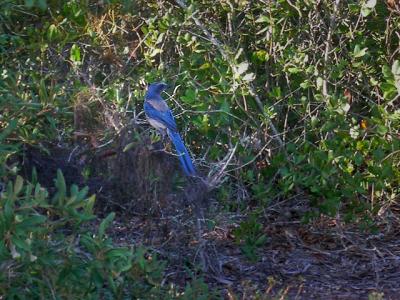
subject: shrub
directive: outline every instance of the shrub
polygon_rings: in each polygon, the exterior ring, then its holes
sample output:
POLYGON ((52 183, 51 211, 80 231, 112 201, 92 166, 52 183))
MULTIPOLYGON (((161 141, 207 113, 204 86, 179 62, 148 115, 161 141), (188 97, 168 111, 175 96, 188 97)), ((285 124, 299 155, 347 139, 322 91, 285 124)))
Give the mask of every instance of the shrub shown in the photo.
POLYGON ((95 200, 94 196, 87 197, 87 188, 80 189, 74 185, 67 189, 61 172, 59 171, 56 182, 57 192, 50 198, 48 192, 38 184, 25 183, 21 176, 17 176, 14 183, 9 182, 0 199, 0 294, 6 295, 8 299, 47 299, 51 298, 114 299, 133 298, 160 299, 166 290, 160 285, 165 264, 154 255, 139 247, 116 247, 105 233, 107 228, 112 225, 114 213, 110 213, 97 227, 90 222, 95 219, 92 210, 95 200))

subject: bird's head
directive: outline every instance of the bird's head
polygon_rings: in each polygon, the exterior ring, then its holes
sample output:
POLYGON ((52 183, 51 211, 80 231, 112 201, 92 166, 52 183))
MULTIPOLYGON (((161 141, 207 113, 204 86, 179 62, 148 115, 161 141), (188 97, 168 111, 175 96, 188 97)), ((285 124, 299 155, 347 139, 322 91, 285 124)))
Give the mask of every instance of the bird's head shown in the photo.
POLYGON ((147 92, 150 94, 159 94, 168 88, 168 85, 166 83, 162 82, 157 82, 149 84, 147 92))

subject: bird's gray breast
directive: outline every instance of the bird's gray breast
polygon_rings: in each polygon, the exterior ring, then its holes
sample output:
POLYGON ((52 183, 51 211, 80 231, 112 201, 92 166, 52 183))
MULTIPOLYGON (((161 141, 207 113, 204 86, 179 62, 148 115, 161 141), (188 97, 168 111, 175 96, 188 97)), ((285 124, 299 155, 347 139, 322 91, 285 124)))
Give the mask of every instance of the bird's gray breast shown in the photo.
POLYGON ((165 130, 167 128, 166 125, 154 119, 150 118, 148 118, 148 123, 149 121, 150 125, 159 130, 165 130))
POLYGON ((169 110, 169 108, 165 101, 163 100, 155 100, 149 99, 151 100, 146 100, 152 107, 158 111, 163 112, 165 112, 169 110))

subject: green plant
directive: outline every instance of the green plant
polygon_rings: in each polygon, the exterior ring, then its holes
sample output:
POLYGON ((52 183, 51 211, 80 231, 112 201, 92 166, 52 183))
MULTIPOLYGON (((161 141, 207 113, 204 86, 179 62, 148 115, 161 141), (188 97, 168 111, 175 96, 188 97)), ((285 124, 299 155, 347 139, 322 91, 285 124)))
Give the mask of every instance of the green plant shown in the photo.
POLYGON ((80 189, 73 185, 68 192, 62 175, 59 171, 56 183, 57 191, 54 197, 50 199, 47 191, 38 184, 34 186, 29 183, 25 184, 23 178, 18 175, 14 183, 9 182, 0 199, 0 254, 1 260, 0 293, 11 299, 17 298, 44 299, 57 295, 56 297, 96 299, 100 297, 119 299, 127 297, 159 297, 162 291, 161 282, 164 263, 159 261, 155 255, 148 256, 146 249, 140 248, 115 247, 104 231, 112 224, 114 213, 109 214, 100 224, 97 231, 92 231, 90 223, 95 217, 92 213, 95 196, 87 197, 87 189, 80 189))
POLYGON ((216 291, 210 290, 209 286, 205 283, 203 279, 199 278, 192 278, 191 282, 190 282, 186 284, 184 292, 181 297, 177 298, 182 300, 197 299, 201 300, 214 299, 212 300, 222 299, 218 294, 216 291))
POLYGON ((238 227, 234 229, 233 234, 234 234, 236 243, 239 245, 243 253, 249 260, 254 262, 258 260, 257 249, 263 246, 267 241, 267 236, 263 232, 263 227, 261 223, 260 224, 257 217, 254 213, 246 220, 241 222, 238 227))

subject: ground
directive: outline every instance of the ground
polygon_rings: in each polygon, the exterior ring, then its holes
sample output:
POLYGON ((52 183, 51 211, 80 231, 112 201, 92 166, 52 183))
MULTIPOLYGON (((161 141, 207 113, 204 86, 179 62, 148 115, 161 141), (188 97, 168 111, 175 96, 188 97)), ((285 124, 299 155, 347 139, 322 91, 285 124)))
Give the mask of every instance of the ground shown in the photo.
MULTIPOLYGON (((207 283, 221 290, 226 299, 252 299, 266 297, 261 299, 318 299, 398 299, 400 292, 400 251, 399 226, 387 228, 387 232, 374 235, 363 233, 357 228, 337 225, 331 220, 325 219, 306 225, 296 221, 271 221, 262 229, 268 238, 267 244, 257 250, 258 260, 254 262, 245 257, 235 241, 233 230, 237 225, 236 216, 226 215, 222 219, 220 214, 218 224, 213 230, 204 232, 204 237, 207 243, 205 249, 214 266, 219 266, 220 273, 211 272, 203 274, 207 283)), ((182 215, 160 218, 145 219, 134 217, 116 221, 110 235, 120 245, 143 244, 149 247, 169 262, 167 274, 168 280, 183 285, 188 278, 184 270, 188 264, 195 265, 199 261, 196 255, 200 247, 197 240, 192 233, 193 229, 190 218, 184 221, 180 219, 182 215), (171 225, 169 232, 163 231, 159 224, 167 227, 171 225)))
POLYGON ((248 216, 248 210, 233 213, 220 205, 213 192, 200 187, 196 189, 197 182, 181 181, 172 175, 177 168, 176 158, 143 138, 126 148, 129 140, 123 133, 114 152, 106 151, 94 153, 82 146, 84 157, 74 157, 71 152, 80 153, 73 147, 52 146, 50 155, 33 147, 25 150, 24 171, 28 175, 35 164, 41 184, 50 188, 57 168, 62 168, 68 183, 88 184, 92 192, 97 194, 97 211, 99 218, 112 210, 117 212, 117 217, 107 233, 120 246, 144 245, 168 264, 163 281, 184 287, 186 282, 191 279, 187 270, 196 270, 191 276, 202 277, 209 286, 218 291, 227 299, 397 299, 400 295, 400 221, 395 217, 387 217, 374 234, 355 225, 345 225, 339 216, 335 218, 321 217, 307 224, 301 222, 301 214, 298 209, 307 205, 307 199, 299 197, 277 200, 269 205, 258 219, 262 222, 256 231, 255 236, 265 236, 266 240, 253 248, 253 256, 244 255, 243 247, 245 242, 239 237, 237 228, 248 216), (94 165, 91 176, 85 179, 81 170, 94 165), (150 182, 147 178, 149 170, 155 171, 159 179, 150 182), (102 163, 92 157, 102 156, 102 163))

